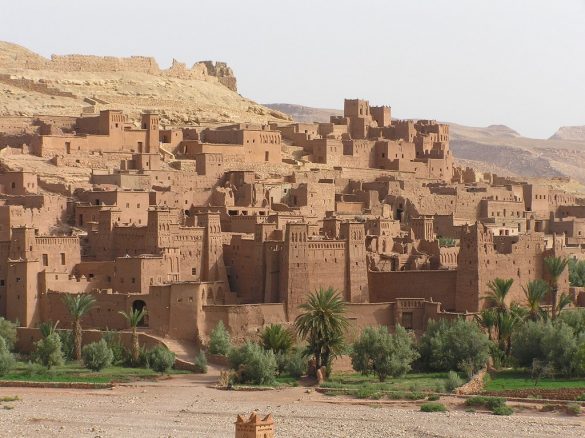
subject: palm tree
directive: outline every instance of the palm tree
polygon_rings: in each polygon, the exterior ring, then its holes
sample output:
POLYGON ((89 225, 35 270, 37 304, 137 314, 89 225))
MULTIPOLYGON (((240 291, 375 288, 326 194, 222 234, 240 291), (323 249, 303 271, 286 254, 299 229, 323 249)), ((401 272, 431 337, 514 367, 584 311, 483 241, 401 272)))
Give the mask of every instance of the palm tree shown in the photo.
POLYGON ((139 363, 140 359, 140 348, 137 330, 137 328, 140 323, 147 314, 147 310, 144 308, 140 309, 134 309, 129 313, 122 311, 118 311, 128 322, 132 330, 131 341, 131 357, 132 363, 135 367, 139 363))
POLYGON ((81 320, 91 309, 95 305, 95 300, 93 296, 85 294, 76 295, 70 294, 64 294, 63 301, 72 319, 72 327, 74 334, 74 357, 77 361, 81 359, 82 329, 81 324, 81 320))
POLYGON ((266 326, 260 336, 264 349, 271 350, 275 353, 285 353, 293 346, 293 336, 290 331, 280 324, 271 324, 266 326))
POLYGON ((46 338, 52 334, 56 332, 59 322, 58 320, 55 324, 51 321, 47 321, 39 324, 39 330, 43 338, 46 338))
POLYGON ((543 316, 543 311, 541 307, 542 302, 548 293, 549 291, 549 286, 543 279, 537 279, 529 282, 526 287, 523 287, 524 292, 527 300, 529 312, 529 318, 533 321, 540 320, 543 316))
POLYGON ((488 337, 490 341, 493 340, 493 330, 496 326, 497 315, 493 307, 487 309, 483 309, 476 317, 477 322, 487 331, 488 337))
POLYGON ((317 370, 322 366, 328 368, 333 357, 340 353, 343 347, 343 336, 349 324, 348 320, 345 315, 346 304, 332 287, 325 290, 321 288, 308 296, 308 301, 299 307, 303 312, 295 320, 295 328, 299 337, 308 341, 308 351, 314 356, 317 370))
POLYGON ((544 261, 547 269, 551 277, 551 292, 552 310, 551 315, 552 319, 555 319, 557 314, 558 286, 558 281, 560 277, 564 271, 568 263, 568 258, 562 257, 547 257, 544 261))
POLYGON ((559 302, 557 308, 559 314, 566 307, 571 304, 573 304, 573 301, 570 295, 563 292, 559 298, 559 302))
POLYGON ((496 278, 493 280, 489 281, 487 285, 491 292, 484 298, 493 306, 497 308, 499 312, 508 312, 508 307, 506 303, 506 298, 508 294, 513 283, 513 279, 506 279, 496 278))
POLYGON ((521 320, 518 315, 512 312, 501 312, 497 314, 497 320, 496 324, 498 329, 498 342, 500 349, 507 355, 505 356, 510 356, 511 352, 511 338, 515 328, 521 320))

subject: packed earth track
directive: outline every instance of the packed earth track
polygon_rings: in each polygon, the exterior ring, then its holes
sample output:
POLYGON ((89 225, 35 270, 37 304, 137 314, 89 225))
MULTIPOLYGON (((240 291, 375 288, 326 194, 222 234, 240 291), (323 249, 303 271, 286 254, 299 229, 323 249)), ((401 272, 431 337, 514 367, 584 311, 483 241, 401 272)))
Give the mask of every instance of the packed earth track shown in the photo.
POLYGON ((585 418, 552 413, 546 414, 527 407, 521 412, 509 417, 501 417, 483 413, 470 413, 456 407, 462 400, 441 399, 452 411, 445 413, 424 413, 418 411, 420 403, 406 402, 371 403, 347 398, 329 397, 301 387, 255 392, 221 391, 212 387, 214 377, 201 375, 180 375, 167 380, 124 385, 102 390, 43 389, 35 388, 0 388, 0 396, 18 396, 20 400, 8 403, 13 409, 0 409, 0 437, 141 437, 233 437, 236 414, 248 414, 256 409, 262 414, 271 412, 275 419, 277 436, 282 438, 325 437, 500 437, 504 436, 525 437, 581 437, 585 435, 585 418))

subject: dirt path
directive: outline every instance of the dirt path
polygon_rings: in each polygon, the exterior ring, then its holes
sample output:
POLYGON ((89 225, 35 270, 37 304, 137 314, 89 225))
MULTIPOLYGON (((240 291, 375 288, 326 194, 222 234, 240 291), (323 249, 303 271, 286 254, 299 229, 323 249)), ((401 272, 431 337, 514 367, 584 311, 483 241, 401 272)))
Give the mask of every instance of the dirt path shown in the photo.
POLYGON ((580 437, 585 436, 585 420, 581 418, 530 413, 504 417, 459 411, 429 414, 418 412, 417 407, 402 402, 375 407, 345 402, 313 392, 307 394, 305 388, 290 388, 282 390, 258 392, 219 391, 208 387, 210 378, 198 375, 186 375, 159 382, 117 387, 111 390, 80 391, 76 390, 50 389, 0 388, 0 395, 18 395, 22 400, 3 404, 15 407, 9 410, 0 408, 0 437, 7 437, 225 437, 233 437, 234 423, 236 413, 248 413, 257 408, 262 413, 272 412, 277 423, 278 438, 301 437, 449 437, 580 437))

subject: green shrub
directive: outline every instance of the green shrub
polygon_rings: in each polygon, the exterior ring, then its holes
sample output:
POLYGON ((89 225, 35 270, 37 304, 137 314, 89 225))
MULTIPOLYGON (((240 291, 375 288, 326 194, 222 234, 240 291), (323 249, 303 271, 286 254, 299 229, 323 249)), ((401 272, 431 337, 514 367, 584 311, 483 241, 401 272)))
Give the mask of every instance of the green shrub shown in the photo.
POLYGON ((559 407, 559 405, 550 404, 546 404, 542 406, 540 410, 542 412, 551 412, 558 411, 559 407))
POLYGON ((0 337, 3 338, 9 351, 12 351, 14 347, 16 342, 17 336, 16 324, 0 316, 0 337))
POLYGON ((43 375, 47 374, 47 369, 42 364, 36 363, 29 361, 26 365, 24 370, 23 375, 27 377, 31 377, 43 375))
POLYGON ((581 287, 585 286, 585 260, 577 260, 570 258, 568 263, 569 277, 570 286, 581 287))
MULTIPOLYGON (((572 328, 576 335, 581 335, 579 334, 585 333, 585 309, 581 308, 576 308, 570 310, 561 312, 557 317, 557 321, 561 321, 567 324, 572 328)), ((585 259, 583 263, 585 267, 585 259)))
POLYGON ((405 329, 398 325, 393 335, 389 333, 387 327, 381 326, 376 328, 368 327, 363 331, 359 338, 353 345, 351 355, 352 366, 355 370, 364 374, 374 374, 378 377, 380 381, 384 381, 388 376, 395 377, 401 376, 410 371, 412 362, 419 356, 413 346, 413 338, 407 333, 405 329))
POLYGON ((64 364, 63 354, 61 348, 61 343, 59 335, 57 333, 53 333, 48 336, 36 342, 34 356, 36 361, 50 369, 54 366, 58 366, 64 364))
POLYGON ((541 350, 546 353, 546 360, 553 366, 555 370, 564 375, 568 376, 573 375, 576 370, 575 358, 579 348, 577 342, 577 338, 574 333, 572 328, 561 320, 556 324, 548 325, 541 340, 541 350))
POLYGON ((578 403, 568 403, 566 407, 566 410, 568 414, 577 416, 581 414, 581 405, 578 403))
POLYGON ((548 322, 528 322, 524 324, 513 334, 512 343, 512 353, 518 362, 519 366, 530 367, 535 363, 549 366, 552 371, 566 376, 585 375, 585 334, 581 325, 581 312, 575 311, 562 312, 563 318, 559 317, 554 323, 548 322))
POLYGON ((528 321, 516 329, 512 335, 512 348, 511 353, 521 367, 530 367, 535 359, 543 361, 545 357, 541 347, 541 341, 549 323, 538 321, 528 321))
POLYGON ((307 373, 308 362, 303 350, 302 347, 296 347, 289 351, 286 357, 287 360, 284 369, 284 371, 292 377, 297 378, 301 377, 307 373))
POLYGON ((465 403, 466 406, 479 407, 483 407, 491 411, 496 415, 510 415, 513 413, 512 409, 507 406, 505 398, 498 397, 480 396, 473 396, 475 397, 468 398, 465 403))
POLYGON ((281 354, 284 356, 291 348, 294 340, 291 331, 287 330, 282 324, 272 324, 265 327, 260 336, 263 348, 267 350, 271 350, 276 354, 281 354))
POLYGON ((7 344, 4 338, 0 336, 0 376, 2 376, 12 369, 15 364, 15 360, 13 355, 9 351, 7 344))
POLYGON ((420 408, 420 411, 425 412, 446 412, 447 410, 446 406, 444 404, 436 402, 426 402, 428 403, 423 403, 420 408))
POLYGON ((194 362, 195 368, 197 372, 202 373, 207 373, 208 371, 208 365, 206 356, 204 351, 202 349, 197 355, 194 362))
POLYGON ((441 397, 437 394, 432 394, 427 397, 428 402, 429 401, 438 401, 440 398, 441 397))
POLYGON ((508 416, 513 414, 513 409, 506 405, 501 405, 503 406, 497 406, 495 407, 491 410, 494 415, 508 416))
POLYGON ((108 346, 105 340, 101 339, 100 341, 91 343, 83 347, 82 352, 82 357, 85 367, 93 371, 99 371, 107 367, 111 366, 113 359, 113 352, 108 346))
POLYGON ((425 394, 421 392, 417 392, 415 391, 413 392, 409 392, 405 393, 404 398, 404 399, 409 400, 421 400, 425 398, 425 394))
POLYGON ((58 321, 54 323, 50 320, 48 321, 44 321, 39 324, 38 327, 42 337, 46 337, 53 333, 57 332, 57 328, 59 324, 59 321, 58 321))
POLYGON ((434 384, 434 391, 439 393, 443 393, 447 392, 446 384, 445 381, 439 381, 434 384))
POLYGON ((120 334, 117 332, 110 330, 108 330, 103 333, 102 337, 105 341, 107 345, 113 353, 113 357, 112 364, 117 365, 123 364, 130 360, 131 360, 127 351, 121 341, 120 334))
POLYGON ((437 321, 430 321, 427 329, 420 341, 419 348, 421 357, 420 362, 425 368, 434 370, 443 371, 455 370, 476 372, 485 365, 489 356, 490 342, 487 336, 474 321, 468 321, 461 318, 451 321, 442 319, 437 321), (468 370, 461 369, 464 365, 468 370))
POLYGON ((175 354, 166 348, 161 346, 156 346, 147 352, 146 356, 147 360, 146 360, 148 367, 157 372, 162 373, 167 372, 173 365, 175 361, 175 354))
POLYGON ((475 396, 468 398, 465 402, 466 406, 485 407, 491 410, 495 407, 501 406, 505 405, 506 399, 501 397, 479 396, 475 396))
POLYGON ((577 397, 576 400, 579 401, 585 401, 585 393, 583 393, 577 397))
POLYGON ((212 331, 210 335, 209 346, 209 351, 211 354, 215 354, 227 356, 230 352, 231 346, 230 336, 224 325, 222 321, 219 321, 215 328, 212 331))
POLYGON ((457 388, 463 385, 464 382, 455 371, 449 371, 447 378, 445 381, 445 388, 448 392, 452 392, 457 388))
POLYGON ((72 330, 61 330, 56 332, 59 336, 61 343, 61 348, 63 355, 64 361, 69 361, 74 359, 74 336, 72 330))
POLYGON ((361 387, 356 391, 355 396, 360 399, 380 399, 382 396, 381 392, 375 389, 375 388, 370 385, 366 384, 361 387))
POLYGON ((233 348, 229 354, 229 360, 231 368, 235 370, 237 374, 237 381, 240 383, 248 383, 261 385, 274 384, 277 368, 277 364, 275 356, 273 352, 264 350, 260 345, 248 341, 239 348, 233 348))

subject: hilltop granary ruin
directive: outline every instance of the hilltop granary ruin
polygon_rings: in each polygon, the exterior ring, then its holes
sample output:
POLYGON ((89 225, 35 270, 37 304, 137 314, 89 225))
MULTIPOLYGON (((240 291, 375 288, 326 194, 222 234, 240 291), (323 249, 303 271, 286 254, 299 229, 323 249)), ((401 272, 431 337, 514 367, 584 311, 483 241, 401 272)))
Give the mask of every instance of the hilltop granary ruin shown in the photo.
MULTIPOLYGON (((13 117, 0 118, 1 156, 26 155, 64 174, 74 169, 93 169, 90 176, 57 183, 34 171, 3 167, 0 176, 0 314, 28 329, 48 320, 69 323, 62 299, 63 294, 92 293, 98 304, 84 321, 87 328, 126 329, 128 323, 117 311, 148 308, 145 333, 205 344, 212 329, 221 319, 236 340, 252 336, 267 323, 292 323, 308 293, 333 286, 348 303, 348 315, 356 328, 379 324, 393 328, 397 323, 419 334, 430 319, 470 316, 484 307, 488 281, 498 277, 514 279, 510 299, 523 302, 522 286, 534 278, 547 278, 543 258, 556 255, 584 258, 585 228, 585 200, 547 186, 457 167, 449 147, 449 126, 430 120, 394 120, 389 107, 373 107, 365 100, 346 100, 344 115, 321 124, 283 123, 161 127, 157 112, 145 112, 139 121, 130 120, 122 111, 108 110, 76 117, 49 116, 23 120, 13 117)), ((572 288, 576 304, 585 306, 585 294, 572 288)), ((570 292, 567 273, 560 280, 560 292, 570 292)))

